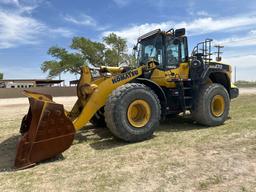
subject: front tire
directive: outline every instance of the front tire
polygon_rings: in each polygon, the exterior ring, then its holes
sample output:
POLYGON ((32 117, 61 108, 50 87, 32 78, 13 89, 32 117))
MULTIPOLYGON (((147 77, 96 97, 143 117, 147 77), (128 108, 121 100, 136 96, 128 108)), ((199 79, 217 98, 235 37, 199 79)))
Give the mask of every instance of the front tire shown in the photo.
POLYGON ((203 125, 210 126, 216 126, 220 125, 224 123, 228 117, 230 105, 230 100, 229 95, 225 87, 220 84, 214 83, 212 84, 208 84, 203 86, 198 95, 196 99, 194 104, 194 108, 192 111, 192 116, 194 120, 203 125))
POLYGON ((142 84, 134 83, 130 83, 122 86, 113 91, 108 100, 105 106, 105 119, 107 126, 114 135, 119 138, 129 142, 136 142, 144 140, 150 137, 154 132, 159 125, 159 123, 161 112, 160 103, 158 98, 154 92, 148 87, 142 84))

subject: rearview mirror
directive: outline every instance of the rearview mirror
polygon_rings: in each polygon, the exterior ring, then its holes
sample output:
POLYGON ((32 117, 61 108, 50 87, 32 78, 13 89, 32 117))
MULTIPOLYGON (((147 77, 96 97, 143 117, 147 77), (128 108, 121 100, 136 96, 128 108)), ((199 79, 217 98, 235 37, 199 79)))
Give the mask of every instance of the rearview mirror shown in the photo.
POLYGON ((179 37, 185 35, 185 28, 180 28, 182 29, 176 29, 175 32, 175 37, 179 37))

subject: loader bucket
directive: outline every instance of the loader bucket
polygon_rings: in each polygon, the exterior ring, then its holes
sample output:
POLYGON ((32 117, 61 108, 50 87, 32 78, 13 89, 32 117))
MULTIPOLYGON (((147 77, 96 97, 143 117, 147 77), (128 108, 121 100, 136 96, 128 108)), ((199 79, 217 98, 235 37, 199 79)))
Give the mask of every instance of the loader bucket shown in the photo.
POLYGON ((45 160, 60 154, 71 146, 74 138, 75 130, 73 125, 71 121, 65 114, 63 105, 52 102, 52 97, 48 95, 25 91, 24 94, 28 96, 30 105, 29 110, 27 115, 25 115, 21 123, 20 132, 22 135, 18 143, 17 148, 15 162, 15 168, 26 168, 32 166, 38 162, 45 160))

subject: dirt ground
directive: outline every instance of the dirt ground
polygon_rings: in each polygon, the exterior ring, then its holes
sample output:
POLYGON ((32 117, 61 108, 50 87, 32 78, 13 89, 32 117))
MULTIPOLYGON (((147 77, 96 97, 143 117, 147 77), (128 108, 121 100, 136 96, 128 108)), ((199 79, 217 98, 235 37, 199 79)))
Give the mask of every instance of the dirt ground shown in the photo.
MULTIPOLYGON (((90 124, 76 134, 76 138, 71 148, 64 152, 60 157, 46 161, 26 170, 16 171, 13 167, 16 145, 19 137, 18 130, 22 116, 27 113, 28 105, 26 98, 0 100, 0 191, 126 191, 209 191, 252 192, 256 191, 256 89, 240 89, 241 96, 232 102, 231 107, 230 118, 224 125, 212 128, 204 127, 196 124, 188 117, 180 117, 164 121, 151 139, 143 142, 130 144, 115 139, 106 128, 96 129, 90 124)), ((77 97, 59 97, 53 99, 59 103, 63 103, 67 109, 71 109, 77 97)))
POLYGON ((245 95, 255 95, 256 93, 256 88, 239 88, 240 94, 245 95))

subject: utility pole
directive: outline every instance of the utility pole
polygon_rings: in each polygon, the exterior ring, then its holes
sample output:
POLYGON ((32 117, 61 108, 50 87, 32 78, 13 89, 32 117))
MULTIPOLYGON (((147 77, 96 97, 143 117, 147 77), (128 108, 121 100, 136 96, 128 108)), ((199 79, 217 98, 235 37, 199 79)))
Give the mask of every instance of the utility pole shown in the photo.
POLYGON ((236 66, 234 66, 234 83, 236 83, 237 77, 237 73, 236 66))
POLYGON ((223 52, 219 51, 223 48, 225 47, 221 45, 216 45, 213 47, 217 48, 217 52, 214 52, 217 54, 216 61, 220 62, 222 60, 221 55, 223 52))

